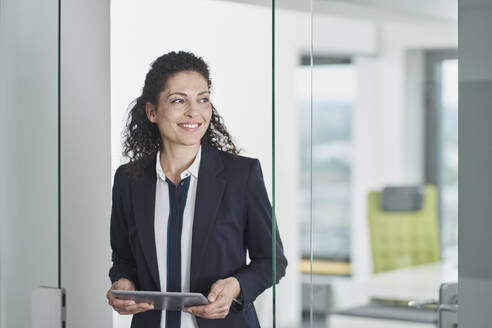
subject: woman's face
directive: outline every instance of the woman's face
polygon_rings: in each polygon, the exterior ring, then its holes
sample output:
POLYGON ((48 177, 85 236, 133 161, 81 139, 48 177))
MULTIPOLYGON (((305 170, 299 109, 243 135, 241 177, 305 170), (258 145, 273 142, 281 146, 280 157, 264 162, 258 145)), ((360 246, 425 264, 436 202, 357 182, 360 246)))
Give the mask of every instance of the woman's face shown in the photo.
POLYGON ((159 96, 157 105, 153 105, 148 102, 146 106, 147 117, 151 122, 156 123, 160 132, 164 144, 170 144, 189 146, 199 144, 207 129, 212 115, 212 110, 207 82, 201 74, 193 71, 186 71, 177 73, 169 78, 164 89, 159 96))

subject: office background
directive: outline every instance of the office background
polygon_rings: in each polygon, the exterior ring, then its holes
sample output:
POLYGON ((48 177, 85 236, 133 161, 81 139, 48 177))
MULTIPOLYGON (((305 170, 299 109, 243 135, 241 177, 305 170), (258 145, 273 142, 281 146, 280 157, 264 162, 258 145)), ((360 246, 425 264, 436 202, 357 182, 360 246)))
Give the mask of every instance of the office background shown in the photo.
MULTIPOLYGON (((178 48, 189 49, 203 56, 211 65, 217 106, 244 153, 261 159, 267 184, 271 191, 271 122, 269 113, 271 100, 270 25, 270 7, 219 1, 170 3, 157 11, 154 2, 142 2, 137 9, 129 3, 84 2, 68 1, 62 6, 61 37, 61 198, 62 237, 61 284, 68 289, 68 315, 72 322, 112 322, 104 298, 93 301, 89 293, 107 289, 107 282, 102 280, 109 266, 108 218, 112 172, 119 161, 119 131, 127 104, 137 95, 150 61, 162 52, 178 48), (141 39, 165 11, 181 12, 198 26, 185 29, 178 14, 160 24, 162 31, 155 28, 151 40, 162 40, 164 46, 141 39), (194 32, 206 25, 209 42, 194 32), (143 17, 142 24, 128 24, 129 17, 143 17), (179 25, 181 33, 169 33, 179 25), (252 124, 258 133, 250 134, 252 124), (77 26, 90 27, 81 31, 77 26)), ((344 6, 327 6, 315 1, 314 32, 314 52, 319 58, 343 60, 332 66, 324 83, 322 66, 315 69, 313 84, 314 103, 344 102, 347 107, 339 108, 340 122, 349 119, 347 139, 329 140, 325 148, 320 145, 320 156, 334 155, 349 165, 349 174, 343 179, 347 214, 340 231, 348 237, 329 247, 314 245, 317 250, 340 246, 340 256, 350 259, 351 276, 362 277, 372 274, 365 202, 368 191, 390 184, 413 184, 425 181, 424 95, 421 86, 426 80, 426 51, 457 48, 456 10, 442 10, 442 4, 432 8, 418 5, 437 16, 426 16, 420 11, 385 11, 384 6, 364 12, 358 8, 343 12, 344 6), (339 88, 333 94, 316 88, 322 85, 339 88), (332 74, 338 74, 337 82, 346 78, 346 84, 334 83, 332 74), (379 12, 368 19, 366 13, 379 12)), ((11 281, 23 280, 26 294, 37 284, 56 285, 57 257, 44 255, 57 252, 56 154, 54 150, 57 140, 54 110, 57 106, 56 91, 56 78, 44 78, 47 72, 57 71, 56 51, 57 27, 54 22, 47 31, 35 28, 56 20, 56 6, 33 9, 28 2, 3 1, 2 6, 2 50, 10 49, 5 45, 27 38, 24 47, 2 51, 2 69, 17 77, 16 81, 2 79, 2 108, 21 108, 25 111, 7 111, 3 125, 4 141, 14 134, 21 148, 6 142, 4 146, 14 157, 2 162, 4 167, 6 186, 15 186, 19 180, 26 183, 13 194, 3 187, 2 254, 2 325, 21 316, 13 307, 11 281), (53 116, 44 130, 51 145, 44 150, 32 144, 32 135, 20 131, 38 131, 47 114, 53 116), (51 187, 52 193, 43 193, 30 188, 29 182, 38 179, 43 164, 47 173, 39 185, 51 187), (36 119, 30 113, 42 100, 46 114, 36 119), (45 65, 38 65, 39 56, 31 57, 36 46, 45 51, 45 65), (37 91, 40 84, 48 88, 35 98, 22 97, 26 91, 37 91), (26 238, 34 245, 47 245, 52 250, 36 247, 38 255, 25 246, 26 238), (27 207, 21 201, 26 196, 40 201, 38 206, 27 207), (36 173, 29 169, 32 158, 47 160, 37 163, 36 173), (37 34, 46 36, 45 42, 28 42, 37 34), (15 254, 19 251, 31 255, 19 263, 15 254), (43 223, 31 220, 40 212, 47 216, 43 223), (52 15, 35 15, 45 10, 52 15), (46 269, 45 278, 40 278, 42 270, 46 269), (28 62, 41 71, 32 70, 28 62), (14 126, 5 122, 22 122, 14 126), (26 193, 30 189, 36 197, 26 193), (53 151, 48 157, 46 149, 53 151)), ((302 200, 302 162, 293 160, 301 157, 302 123, 309 115, 304 111, 309 82, 302 58, 310 53, 310 14, 281 1, 277 13, 277 139, 283 142, 277 148, 277 216, 291 265, 287 276, 278 287, 278 325, 302 320, 302 275, 295 263, 301 261, 304 237, 298 224, 305 218, 305 203, 289 201, 294 198, 302 200), (281 302, 292 294, 295 302, 281 302)), ((483 56, 474 57, 474 51, 463 54, 465 96, 466 108, 478 106, 474 92, 486 93, 489 68, 483 56), (473 69, 472 61, 479 61, 481 69, 473 69)), ((461 9, 464 24, 471 21, 469 35, 478 35, 488 27, 485 21, 489 10, 486 2, 470 1, 470 10, 463 1, 461 9)), ((476 134, 460 139, 470 152, 484 141, 481 122, 486 122, 487 113, 479 107, 473 116, 476 134)), ((267 293, 258 302, 262 322, 267 326, 271 320, 271 295, 267 293)), ((463 231, 462 237, 467 238, 470 227, 483 225, 488 208, 482 204, 472 204, 474 210, 483 208, 463 231)), ((473 178, 468 194, 488 195, 487 178, 473 178)), ((478 273, 466 269, 464 277, 487 278, 488 266, 471 263, 468 268, 477 267, 478 273)), ((476 152, 464 158, 459 172, 467 168, 466 158, 481 158, 483 164, 489 161, 486 152, 476 152)), ((471 49, 487 44, 470 37, 461 42, 471 49)), ((322 219, 314 213, 314 225, 319 227, 322 219)), ((470 242, 470 246, 484 252, 483 246, 470 242)), ((474 234, 480 236, 485 229, 475 229, 474 234)), ((483 281, 465 280, 474 286, 483 281)))

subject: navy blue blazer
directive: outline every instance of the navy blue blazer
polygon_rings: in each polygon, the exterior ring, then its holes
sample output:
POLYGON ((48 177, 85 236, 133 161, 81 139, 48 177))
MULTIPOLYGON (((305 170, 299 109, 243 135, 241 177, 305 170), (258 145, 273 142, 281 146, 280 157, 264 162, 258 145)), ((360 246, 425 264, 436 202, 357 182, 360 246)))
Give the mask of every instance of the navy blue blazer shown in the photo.
MULTIPOLYGON (((211 147, 207 141, 202 141, 202 152, 198 179, 192 239, 190 291, 208 295, 211 285, 217 280, 232 276, 236 277, 240 284, 243 297, 242 307, 234 303, 225 319, 212 319, 196 318, 199 328, 214 327, 255 328, 260 327, 253 302, 259 294, 272 285, 272 209, 265 187, 259 160, 240 156, 235 157, 211 147), (246 251, 249 251, 250 263, 246 263, 246 251)), ((127 164, 120 165, 115 174, 112 195, 112 206, 110 232, 113 265, 108 272, 112 283, 121 278, 126 278, 134 282, 137 290, 160 291, 160 285, 155 245, 154 224, 154 214, 156 181, 155 162, 145 169, 144 177, 134 182, 127 170, 127 164)), ((159 328, 162 310, 150 310, 133 316, 131 328, 159 328)), ((277 282, 284 276, 287 264, 278 230, 276 234, 276 264, 277 282)))

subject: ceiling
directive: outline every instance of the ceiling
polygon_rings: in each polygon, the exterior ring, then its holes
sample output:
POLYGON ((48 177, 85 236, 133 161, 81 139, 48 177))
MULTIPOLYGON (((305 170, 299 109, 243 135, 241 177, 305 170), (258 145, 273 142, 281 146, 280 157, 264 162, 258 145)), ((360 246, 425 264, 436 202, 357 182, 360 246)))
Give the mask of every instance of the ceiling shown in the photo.
MULTIPOLYGON (((457 17, 458 7, 457 0, 313 0, 313 8, 315 13, 333 14, 337 15, 364 18, 390 20, 406 20, 437 21, 453 23, 457 23, 457 17)), ((304 11, 309 11, 311 4, 310 0, 276 0, 276 7, 304 11)), ((223 0, 260 5, 270 7, 273 0, 223 0)))

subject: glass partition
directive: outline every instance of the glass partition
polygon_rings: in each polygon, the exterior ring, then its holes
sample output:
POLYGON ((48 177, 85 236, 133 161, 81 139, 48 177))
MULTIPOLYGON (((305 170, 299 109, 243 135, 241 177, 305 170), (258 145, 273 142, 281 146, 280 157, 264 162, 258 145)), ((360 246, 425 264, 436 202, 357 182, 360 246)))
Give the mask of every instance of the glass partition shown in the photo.
MULTIPOLYGON (((438 1, 404 3, 374 0, 345 2, 313 0, 312 118, 310 136, 306 133, 299 135, 300 147, 309 159, 301 157, 300 172, 312 177, 299 180, 299 190, 312 190, 312 199, 302 198, 311 211, 312 232, 309 236, 306 223, 299 229, 301 253, 311 250, 312 261, 305 261, 304 286, 310 284, 312 294, 310 327, 435 327, 437 317, 436 304, 417 306, 420 302, 431 299, 437 302, 441 282, 457 282, 457 69, 456 62, 457 32, 457 1, 450 1, 444 6, 438 1)), ((307 68, 300 63, 298 70, 307 74, 307 68)))
POLYGON ((0 19, 0 107, 1 112, 0 127, 0 142, 2 151, 0 168, 0 328, 31 327, 32 295, 34 289, 41 286, 60 287, 59 262, 59 150, 58 57, 58 1, 26 1, 6 0, 1 2, 0 19))
POLYGON ((309 73, 311 24, 310 1, 296 1, 276 0, 275 5, 275 62, 274 86, 275 96, 275 141, 275 207, 276 221, 288 264, 285 275, 276 287, 274 300, 276 321, 261 327, 293 327, 305 327, 309 325, 309 277, 305 274, 309 272, 310 218, 311 199, 309 182, 310 176, 310 103, 311 82, 309 73))

